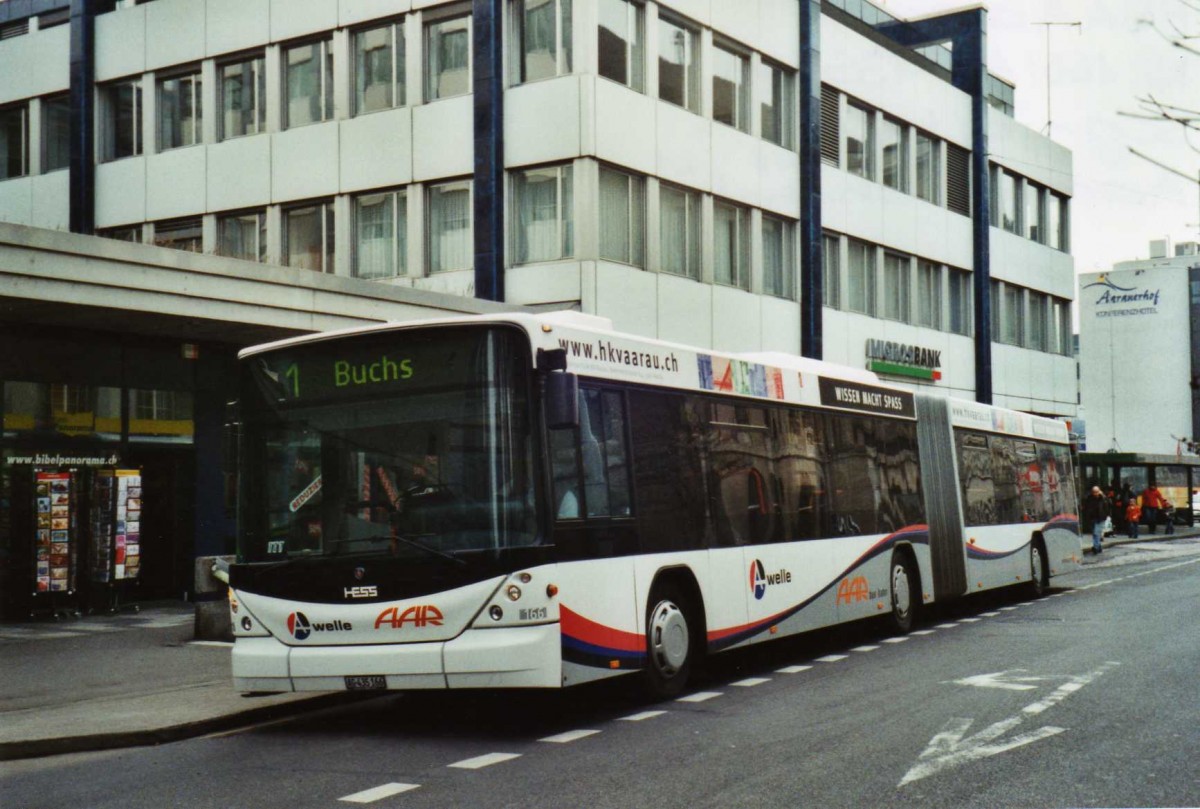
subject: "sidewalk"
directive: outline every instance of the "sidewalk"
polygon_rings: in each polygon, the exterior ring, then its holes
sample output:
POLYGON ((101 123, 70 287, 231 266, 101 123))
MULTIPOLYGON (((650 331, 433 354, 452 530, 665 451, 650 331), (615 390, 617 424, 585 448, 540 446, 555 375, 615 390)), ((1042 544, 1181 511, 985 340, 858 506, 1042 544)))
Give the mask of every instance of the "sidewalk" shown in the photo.
POLYGON ((245 698, 234 691, 230 669, 231 645, 193 641, 193 606, 179 601, 143 606, 142 612, 52 621, 0 624, 0 761, 51 755, 162 743, 248 725, 361 697, 356 694, 287 694, 245 698))
MULTIPOLYGON (((1104 550, 1119 546, 1152 542, 1159 542, 1190 538, 1200 537, 1200 524, 1194 527, 1176 526, 1174 534, 1164 534, 1161 525, 1155 534, 1149 534, 1142 526, 1137 539, 1131 539, 1123 533, 1118 533, 1104 538, 1103 543, 1104 550)), ((1081 546, 1084 550, 1084 555, 1082 560, 1085 565, 1096 562, 1103 558, 1103 553, 1098 557, 1092 553, 1091 548, 1092 539, 1090 533, 1081 533, 1081 546)))

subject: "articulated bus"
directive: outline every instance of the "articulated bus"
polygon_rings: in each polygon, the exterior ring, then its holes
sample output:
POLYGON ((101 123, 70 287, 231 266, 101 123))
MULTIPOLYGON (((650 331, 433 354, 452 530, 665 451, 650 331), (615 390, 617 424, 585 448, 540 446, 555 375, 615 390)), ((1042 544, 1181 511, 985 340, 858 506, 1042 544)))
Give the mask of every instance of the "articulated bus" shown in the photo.
POLYGON ((659 696, 677 694, 704 655, 878 615, 905 633, 923 606, 1002 586, 1022 585, 1041 593, 1053 576, 1076 568, 1081 556, 1067 430, 1057 421, 888 386, 869 372, 781 354, 724 354, 620 334, 605 320, 575 313, 481 316, 387 325, 303 337, 245 350, 240 354, 239 554, 229 573, 236 641, 232 653, 235 688, 248 692, 377 689, 562 687, 638 671, 659 696))

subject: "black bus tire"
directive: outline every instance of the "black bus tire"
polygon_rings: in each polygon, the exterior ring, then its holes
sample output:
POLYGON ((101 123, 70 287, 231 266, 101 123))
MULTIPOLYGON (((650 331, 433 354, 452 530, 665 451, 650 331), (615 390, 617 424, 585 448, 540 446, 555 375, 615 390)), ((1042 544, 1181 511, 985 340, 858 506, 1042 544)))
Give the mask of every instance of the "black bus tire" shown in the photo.
POLYGON ((913 629, 920 601, 919 577, 914 569, 910 556, 906 552, 896 551, 892 556, 889 579, 891 594, 891 612, 888 620, 892 628, 900 634, 906 634, 913 629))
POLYGON ((680 588, 670 582, 654 585, 649 599, 646 623, 646 647, 647 655, 646 680, 649 691, 654 697, 667 698, 678 696, 686 686, 697 651, 694 647, 694 617, 690 603, 680 588))

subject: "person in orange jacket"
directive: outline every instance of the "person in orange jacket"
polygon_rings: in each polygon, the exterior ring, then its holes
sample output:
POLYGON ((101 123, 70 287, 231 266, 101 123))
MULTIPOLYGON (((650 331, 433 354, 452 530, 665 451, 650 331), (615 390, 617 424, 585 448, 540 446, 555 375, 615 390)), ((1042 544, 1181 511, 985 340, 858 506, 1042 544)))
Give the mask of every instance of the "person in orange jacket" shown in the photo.
POLYGON ((1125 516, 1128 538, 1136 540, 1138 537, 1139 523, 1141 516, 1141 510, 1138 505, 1136 497, 1129 501, 1126 507, 1125 516))
POLYGON ((1150 534, 1155 534, 1159 512, 1165 502, 1163 496, 1152 482, 1144 491, 1141 498, 1142 502, 1142 506, 1147 522, 1150 534))

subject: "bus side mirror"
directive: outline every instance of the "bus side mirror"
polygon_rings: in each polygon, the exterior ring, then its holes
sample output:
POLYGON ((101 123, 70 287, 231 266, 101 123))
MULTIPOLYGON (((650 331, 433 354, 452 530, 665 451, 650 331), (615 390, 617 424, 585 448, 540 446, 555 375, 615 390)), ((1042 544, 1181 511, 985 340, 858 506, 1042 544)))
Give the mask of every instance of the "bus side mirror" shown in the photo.
POLYGON ((574 428, 578 426, 578 405, 579 389, 577 375, 566 372, 554 372, 545 375, 544 396, 544 409, 547 427, 552 430, 574 428))

